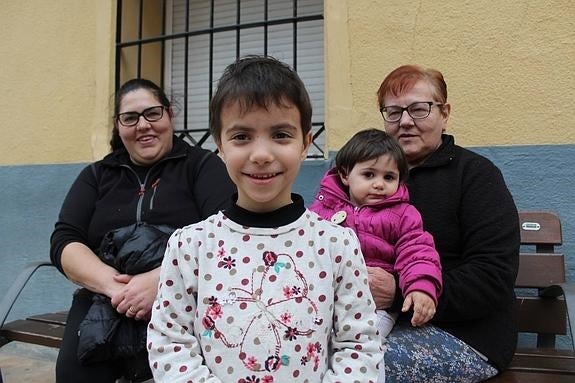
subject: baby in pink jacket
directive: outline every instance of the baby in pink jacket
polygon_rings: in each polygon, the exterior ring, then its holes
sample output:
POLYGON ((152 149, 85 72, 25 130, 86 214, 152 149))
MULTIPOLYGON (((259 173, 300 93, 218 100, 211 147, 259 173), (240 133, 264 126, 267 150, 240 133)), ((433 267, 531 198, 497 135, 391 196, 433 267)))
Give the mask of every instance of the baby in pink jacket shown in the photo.
MULTIPOLYGON (((395 275, 404 298, 401 312, 406 312, 413 308, 412 326, 421 326, 433 317, 442 286, 440 258, 435 248, 432 236, 424 230, 420 213, 409 202, 409 195, 405 183, 409 169, 403 152, 397 141, 383 131, 374 128, 357 132, 338 152, 335 160, 336 166, 327 172, 321 181, 320 188, 310 209, 325 219, 353 229, 358 236, 367 266, 380 267, 395 275)), ((398 314, 387 310, 378 310, 378 329, 381 336, 385 339, 393 327, 398 314)))

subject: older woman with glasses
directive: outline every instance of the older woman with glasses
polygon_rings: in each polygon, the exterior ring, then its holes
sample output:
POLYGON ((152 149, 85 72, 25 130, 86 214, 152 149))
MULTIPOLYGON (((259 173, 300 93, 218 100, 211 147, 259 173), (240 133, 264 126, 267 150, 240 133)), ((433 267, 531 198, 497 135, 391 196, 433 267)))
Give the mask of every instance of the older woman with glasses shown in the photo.
POLYGON ((120 377, 141 381, 151 377, 147 356, 145 334, 159 279, 159 268, 168 237, 174 229, 202 220, 226 206, 235 190, 223 163, 216 154, 198 147, 192 147, 174 135, 172 107, 163 90, 152 82, 144 79, 135 79, 124 83, 116 94, 111 151, 105 158, 86 167, 79 175, 66 196, 51 238, 51 261, 66 277, 81 287, 74 295, 56 367, 56 382, 114 382, 120 377))
MULTIPOLYGON (((388 382, 478 382, 489 378, 508 367, 516 346, 515 305, 513 288, 518 267, 519 229, 517 210, 499 169, 486 158, 456 145, 453 136, 445 134, 451 107, 447 99, 447 87, 441 72, 407 64, 392 71, 383 81, 377 93, 379 106, 386 132, 398 140, 407 157, 409 165, 408 187, 412 203, 421 213, 425 229, 433 235, 442 265, 444 285, 435 316, 429 325, 415 328, 400 320, 388 338, 385 359, 386 378, 388 382)), ((370 269, 370 286, 379 309, 401 307, 402 298, 393 275, 379 269, 370 269)))

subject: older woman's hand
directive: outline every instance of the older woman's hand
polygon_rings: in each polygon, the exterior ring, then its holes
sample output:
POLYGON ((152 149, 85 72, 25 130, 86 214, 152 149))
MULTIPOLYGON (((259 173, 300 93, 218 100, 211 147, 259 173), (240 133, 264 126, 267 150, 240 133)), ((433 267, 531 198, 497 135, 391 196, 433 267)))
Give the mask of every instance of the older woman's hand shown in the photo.
POLYGON ((391 307, 395 296, 396 284, 394 276, 381 268, 377 267, 367 267, 369 286, 375 302, 377 309, 385 309, 391 307))
POLYGON ((152 306, 156 297, 159 278, 159 268, 147 272, 132 276, 124 274, 119 274, 113 278, 118 282, 125 283, 125 288, 119 293, 112 297, 111 302, 118 312, 136 320, 149 320, 152 306))

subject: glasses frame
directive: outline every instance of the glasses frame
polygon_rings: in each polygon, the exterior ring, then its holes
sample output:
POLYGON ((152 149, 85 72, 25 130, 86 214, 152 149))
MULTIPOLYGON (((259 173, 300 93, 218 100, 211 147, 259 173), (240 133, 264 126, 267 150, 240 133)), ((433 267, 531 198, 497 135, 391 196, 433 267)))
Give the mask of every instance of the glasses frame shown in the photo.
POLYGON ((155 105, 157 106, 152 106, 145 109, 141 112, 132 111, 120 113, 116 115, 116 121, 120 124, 125 127, 131 127, 136 126, 139 122, 141 116, 147 121, 151 123, 159 121, 163 118, 164 110, 168 108, 163 105, 155 105), (161 112, 159 118, 155 119, 151 119, 146 116, 146 113, 155 108, 161 108, 161 112), (137 118, 133 124, 126 124, 121 121, 122 115, 137 115, 137 118))
POLYGON ((407 112, 410 117, 415 120, 425 119, 429 116, 431 112, 432 106, 442 106, 446 104, 431 101, 418 101, 411 104, 405 107, 395 106, 385 106, 380 109, 380 113, 385 121, 391 123, 399 122, 402 117, 404 112, 408 111, 407 112), (416 117, 411 114, 409 110, 414 104, 428 104, 429 108, 427 115, 423 117, 416 117), (389 107, 393 107, 395 108, 402 109, 398 119, 390 120, 385 117, 384 110, 389 107))

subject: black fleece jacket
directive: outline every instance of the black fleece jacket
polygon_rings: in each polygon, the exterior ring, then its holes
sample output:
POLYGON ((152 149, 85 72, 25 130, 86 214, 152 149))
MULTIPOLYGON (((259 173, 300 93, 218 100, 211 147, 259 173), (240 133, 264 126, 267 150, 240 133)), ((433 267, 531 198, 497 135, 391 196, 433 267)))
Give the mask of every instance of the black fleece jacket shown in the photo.
POLYGON ((50 257, 53 264, 62 272, 61 255, 63 248, 71 242, 79 242, 85 244, 96 253, 104 235, 109 231, 139 222, 145 222, 150 224, 171 226, 175 229, 204 219, 229 205, 235 189, 220 158, 215 154, 197 147, 192 147, 180 139, 174 136, 173 148, 165 157, 150 167, 142 167, 134 165, 125 149, 117 150, 83 169, 71 187, 65 199, 51 237, 50 257))
POLYGON ((489 358, 490 362, 501 371, 507 367, 515 350, 517 338, 514 285, 517 272, 520 237, 517 209, 500 171, 494 164, 484 157, 456 145, 452 136, 442 135, 442 145, 423 164, 410 170, 408 185, 412 204, 421 212, 425 229, 432 234, 441 260, 443 272, 443 291, 438 303, 437 312, 432 323, 454 335, 489 358))

